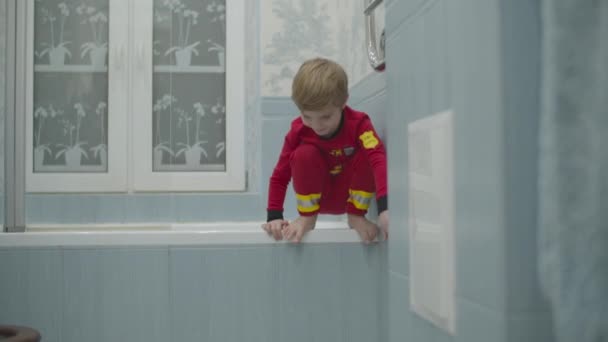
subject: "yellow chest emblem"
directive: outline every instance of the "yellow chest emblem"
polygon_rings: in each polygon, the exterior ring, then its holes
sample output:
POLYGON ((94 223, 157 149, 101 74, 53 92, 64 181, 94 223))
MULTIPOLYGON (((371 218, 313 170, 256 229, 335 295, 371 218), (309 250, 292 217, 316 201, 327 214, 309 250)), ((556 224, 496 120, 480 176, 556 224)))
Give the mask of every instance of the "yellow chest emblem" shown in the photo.
POLYGON ((343 156, 341 155, 343 154, 341 149, 334 149, 330 151, 330 155, 334 156, 335 157, 343 156))
POLYGON ((379 143, 378 139, 376 137, 373 132, 373 131, 370 130, 365 132, 359 136, 359 138, 363 144, 364 148, 369 149, 375 148, 379 143))

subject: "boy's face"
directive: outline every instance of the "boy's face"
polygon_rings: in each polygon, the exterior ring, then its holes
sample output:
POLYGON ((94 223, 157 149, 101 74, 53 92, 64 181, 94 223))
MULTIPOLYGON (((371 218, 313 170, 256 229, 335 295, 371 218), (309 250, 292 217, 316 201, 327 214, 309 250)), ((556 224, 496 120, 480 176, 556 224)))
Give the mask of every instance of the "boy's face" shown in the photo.
POLYGON ((310 128, 318 135, 324 137, 331 136, 338 128, 340 124, 342 111, 345 105, 338 107, 334 105, 327 105, 327 106, 317 111, 302 111, 302 120, 304 125, 310 128))

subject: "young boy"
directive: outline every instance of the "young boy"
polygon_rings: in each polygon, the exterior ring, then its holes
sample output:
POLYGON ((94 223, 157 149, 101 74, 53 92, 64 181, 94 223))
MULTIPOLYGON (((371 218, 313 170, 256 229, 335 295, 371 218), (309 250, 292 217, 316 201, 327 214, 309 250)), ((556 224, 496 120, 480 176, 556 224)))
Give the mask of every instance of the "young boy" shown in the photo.
POLYGON ((326 59, 316 58, 303 63, 294 78, 292 86, 292 98, 302 115, 293 121, 290 130, 286 135, 281 154, 270 179, 267 222, 261 226, 277 240, 284 239, 298 243, 306 233, 314 228, 318 214, 347 214, 349 226, 356 230, 364 243, 369 243, 376 238, 378 227, 364 217, 375 192, 378 206, 379 222, 386 239, 388 232, 387 184, 387 165, 384 145, 376 133, 367 114, 353 110, 345 104, 348 98, 348 81, 345 71, 336 63, 326 59), (288 184, 292 178, 300 217, 291 222, 283 220, 283 204, 288 184))

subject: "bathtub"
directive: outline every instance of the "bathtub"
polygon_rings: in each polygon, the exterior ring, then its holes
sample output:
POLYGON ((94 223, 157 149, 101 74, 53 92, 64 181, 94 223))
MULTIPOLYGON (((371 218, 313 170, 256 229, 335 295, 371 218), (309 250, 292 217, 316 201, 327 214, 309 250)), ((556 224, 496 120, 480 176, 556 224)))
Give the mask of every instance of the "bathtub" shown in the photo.
POLYGON ((184 224, 66 225, 30 226, 25 233, 0 233, 0 323, 29 326, 40 332, 44 341, 56 342, 85 341, 281 341, 337 341, 341 339, 356 342, 385 340, 388 280, 388 246, 382 242, 368 246, 360 243, 356 231, 347 228, 344 222, 318 222, 318 227, 306 235, 302 244, 297 246, 284 242, 276 242, 261 229, 259 222, 184 224))
MULTIPOLYGON (((24 233, 10 233, 0 234, 0 247, 40 247, 44 246, 55 247, 84 246, 193 246, 216 245, 262 245, 288 243, 284 241, 276 241, 260 228, 260 222, 218 222, 214 223, 137 224, 76 225, 72 224, 56 225, 37 225, 28 227, 24 233)), ((304 237, 301 243, 361 243, 356 231, 349 229, 345 222, 341 221, 333 222, 318 222, 316 228, 304 237)))

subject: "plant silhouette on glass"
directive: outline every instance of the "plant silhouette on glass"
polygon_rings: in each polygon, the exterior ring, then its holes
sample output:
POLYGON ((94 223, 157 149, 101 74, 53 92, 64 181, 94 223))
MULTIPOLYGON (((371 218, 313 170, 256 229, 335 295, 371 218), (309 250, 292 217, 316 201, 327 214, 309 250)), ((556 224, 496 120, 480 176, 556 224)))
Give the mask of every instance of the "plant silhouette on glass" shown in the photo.
POLYGON ((54 158, 58 159, 63 156, 65 159, 65 165, 70 169, 77 169, 81 164, 81 159, 83 156, 88 159, 88 154, 82 147, 86 145, 87 141, 80 141, 80 131, 82 120, 86 115, 86 111, 81 103, 77 103, 73 106, 76 112, 76 123, 73 123, 69 118, 63 118, 61 122, 63 126, 63 135, 67 140, 65 144, 57 144, 61 148, 54 158))
POLYGON ((154 147, 154 159, 156 163, 161 164, 163 159, 163 154, 166 153, 173 157, 175 154, 173 150, 171 149, 171 145, 169 141, 163 141, 161 134, 161 115, 169 109, 170 110, 172 106, 177 100, 175 97, 169 94, 165 94, 162 98, 157 100, 153 107, 153 110, 155 114, 156 122, 156 131, 154 140, 156 144, 154 147))
MULTIPOLYGON (((221 129, 225 129, 224 125, 226 117, 226 110, 225 106, 220 98, 218 98, 216 103, 211 109, 212 114, 215 116, 215 121, 218 130, 221 129)), ((226 145, 225 141, 221 141, 216 144, 216 158, 220 158, 225 152, 226 145)))
POLYGON ((198 57, 199 53, 196 47, 201 43, 199 41, 189 44, 190 36, 190 32, 193 26, 198 24, 198 19, 199 13, 193 10, 187 9, 185 4, 183 4, 181 0, 163 0, 163 5, 171 11, 171 17, 177 17, 179 29, 179 33, 177 41, 177 45, 170 47, 165 53, 165 57, 175 52, 176 64, 179 66, 191 66, 192 53, 198 57))
MULTIPOLYGON (((212 3, 208 4, 206 9, 207 13, 211 16, 211 23, 219 23, 221 35, 223 37, 225 37, 225 13, 226 9, 224 4, 213 1, 212 3)), ((217 51, 218 62, 219 66, 223 68, 225 67, 225 47, 217 43, 210 39, 206 40, 209 44, 208 51, 209 52, 217 51)))
POLYGON ((102 166, 107 166, 107 150, 105 128, 105 121, 107 110, 107 104, 103 101, 98 103, 95 113, 98 118, 99 122, 100 132, 100 143, 97 145, 90 148, 90 150, 93 154, 94 158, 99 158, 100 162, 102 166))
POLYGON ((49 104, 48 109, 42 106, 37 107, 34 113, 34 125, 36 131, 34 137, 34 164, 35 168, 43 167, 45 155, 48 154, 52 156, 52 151, 50 148, 50 143, 42 143, 42 133, 44 124, 47 119, 54 119, 56 116, 64 114, 62 113, 64 112, 55 110, 54 106, 49 104))
POLYGON ((178 107, 175 111, 179 114, 178 121, 178 127, 184 126, 186 135, 186 142, 177 143, 177 146, 182 147, 176 154, 177 158, 182 154, 185 154, 186 165, 193 168, 201 164, 201 154, 208 158, 207 151, 201 146, 208 142, 200 139, 200 119, 206 116, 205 106, 199 102, 193 104, 194 112, 186 111, 178 107), (193 120, 193 116, 196 116, 196 124, 195 139, 191 145, 190 128, 189 123, 193 120))
POLYGON ((99 67, 101 66, 105 66, 108 49, 108 44, 104 37, 104 30, 105 26, 108 22, 108 18, 106 14, 92 6, 83 3, 76 8, 77 14, 84 18, 81 22, 81 24, 90 24, 92 32, 93 40, 85 43, 81 45, 81 58, 85 58, 88 53, 90 59, 91 65, 99 67))
MULTIPOLYGON (((42 24, 49 24, 50 42, 42 42, 41 46, 46 47, 40 52, 35 52, 36 56, 41 58, 48 54, 49 58, 49 64, 55 66, 60 66, 65 64, 65 59, 66 55, 71 58, 71 53, 67 48, 67 46, 72 43, 68 41, 64 41, 64 33, 65 23, 70 14, 70 10, 65 2, 62 2, 57 5, 60 13, 58 39, 55 39, 55 24, 57 18, 54 12, 44 7, 40 7, 40 12, 42 16, 42 24)), ((37 0, 40 5, 43 1, 37 0)))

